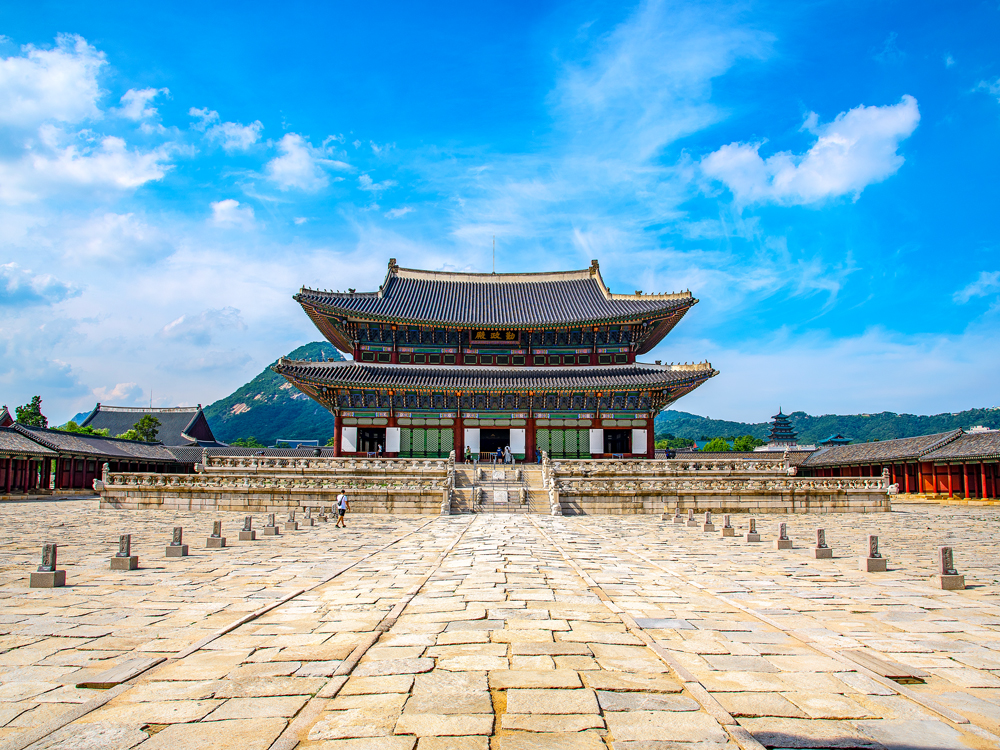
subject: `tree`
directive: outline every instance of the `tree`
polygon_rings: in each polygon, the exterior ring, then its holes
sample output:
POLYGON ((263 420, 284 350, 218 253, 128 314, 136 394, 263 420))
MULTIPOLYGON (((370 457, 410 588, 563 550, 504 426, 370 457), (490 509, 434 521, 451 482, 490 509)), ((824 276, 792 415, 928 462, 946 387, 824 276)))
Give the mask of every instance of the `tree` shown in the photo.
POLYGON ((48 424, 48 419, 41 413, 41 397, 36 395, 32 397, 29 403, 22 406, 17 406, 15 410, 17 423, 25 426, 47 428, 48 424))
POLYGON ((705 452, 725 452, 730 451, 733 449, 723 437, 716 437, 709 441, 701 450, 705 452))
POLYGON ((71 420, 71 421, 56 429, 61 431, 89 435, 101 436, 105 437, 109 436, 109 429, 95 429, 89 425, 84 427, 79 426, 76 422, 71 420))
POLYGON ((765 444, 764 441, 757 438, 751 435, 744 435, 735 438, 733 448, 735 451, 746 452, 751 452, 757 447, 765 444))
POLYGON ((325 444, 326 447, 335 447, 336 445, 336 436, 331 436, 325 444))
POLYGON ((248 448, 261 449, 267 447, 253 436, 250 436, 246 438, 239 438, 231 442, 231 445, 235 447, 244 447, 248 448))
POLYGON ((147 414, 137 421, 130 429, 116 437, 123 439, 147 442, 156 442, 159 428, 161 424, 157 418, 147 414))

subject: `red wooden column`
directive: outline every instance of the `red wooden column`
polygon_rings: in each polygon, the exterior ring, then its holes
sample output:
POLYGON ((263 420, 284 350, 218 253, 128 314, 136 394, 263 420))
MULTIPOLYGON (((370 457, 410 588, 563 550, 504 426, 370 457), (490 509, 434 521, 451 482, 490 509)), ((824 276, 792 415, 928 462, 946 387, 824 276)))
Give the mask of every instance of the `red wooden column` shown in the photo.
POLYGON ((5 483, 5 494, 10 494, 12 486, 13 462, 13 457, 8 457, 7 461, 5 483))
POLYGON ((970 499, 969 477, 968 466, 967 462, 962 462, 963 478, 963 483, 964 495, 965 499, 970 499))
POLYGON ((652 460, 655 456, 654 433, 654 421, 652 418, 647 421, 647 458, 652 460))
POLYGON ((947 484, 948 490, 948 497, 951 498, 953 497, 953 474, 952 467, 949 463, 946 467, 947 468, 948 476, 947 484))
POLYGON ((75 472, 75 466, 76 460, 74 456, 72 456, 68 459, 70 463, 69 486, 70 488, 75 489, 76 487, 75 472))
POLYGON ((979 463, 980 469, 980 482, 979 491, 977 496, 981 499, 985 499, 987 497, 986 486, 986 473, 985 462, 981 460, 979 463))
POLYGON ((342 455, 341 448, 341 439, 342 425, 341 421, 342 419, 338 411, 335 415, 335 426, 334 443, 335 453, 334 455, 338 457, 342 455))
POLYGON ((910 479, 909 464, 904 463, 904 493, 909 494, 910 492, 910 479))
POLYGON ((460 416, 461 412, 457 410, 453 430, 453 442, 456 458, 456 462, 464 462, 464 419, 460 416))

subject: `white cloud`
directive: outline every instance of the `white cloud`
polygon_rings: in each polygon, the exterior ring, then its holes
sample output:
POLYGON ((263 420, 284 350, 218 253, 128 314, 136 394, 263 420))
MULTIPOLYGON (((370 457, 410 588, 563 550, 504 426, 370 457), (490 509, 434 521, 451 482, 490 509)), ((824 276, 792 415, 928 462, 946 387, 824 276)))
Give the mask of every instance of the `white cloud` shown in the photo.
POLYGON ((216 225, 225 226, 248 227, 254 223, 254 212, 252 207, 248 205, 241 206, 239 202, 232 198, 210 203, 213 213, 211 221, 216 225))
POLYGON ((985 90, 991 95, 998 98, 997 99, 1000 103, 1000 76, 992 82, 983 80, 978 83, 975 90, 985 90))
POLYGON ((963 304, 968 302, 975 297, 982 297, 997 293, 1000 293, 1000 272, 997 271, 991 272, 982 271, 976 280, 954 294, 953 299, 958 303, 963 304))
POLYGON ((168 89, 146 88, 142 89, 129 89, 121 98, 121 106, 116 112, 121 116, 134 121, 139 121, 157 116, 157 109, 148 104, 160 94, 169 95, 168 89))
POLYGON ((415 209, 409 206, 402 207, 391 209, 385 213, 386 218, 393 219, 400 218, 405 215, 414 211, 415 209))
POLYGON ((89 187, 102 187, 123 190, 134 189, 148 182, 161 179, 171 167, 169 163, 171 148, 169 144, 145 151, 138 149, 129 150, 125 141, 117 136, 92 137, 85 133, 74 142, 66 142, 72 137, 47 124, 40 129, 41 143, 38 148, 29 150, 17 160, 0 163, 0 199, 12 203, 36 200, 47 194, 68 188, 89 187))
POLYGON ((23 269, 15 262, 0 265, 0 306, 51 305, 80 294, 80 288, 73 284, 61 281, 49 274, 36 273, 30 269, 23 269))
POLYGON ((309 221, 308 217, 294 217, 293 220, 294 224, 299 225, 305 224, 309 221))
POLYGON ((392 180, 387 180, 377 183, 372 180, 370 176, 366 174, 362 174, 359 178, 359 187, 361 190, 377 192, 383 191, 397 185, 396 181, 392 180))
POLYGON ((172 250, 163 231, 132 213, 122 214, 106 212, 89 218, 76 226, 68 228, 65 260, 70 263, 89 264, 95 261, 113 260, 120 264, 142 258, 162 258, 168 256, 172 250))
POLYGON ((265 169, 268 178, 284 191, 295 189, 311 192, 316 192, 329 184, 329 179, 323 167, 327 166, 342 169, 350 169, 349 164, 327 158, 324 150, 315 148, 299 134, 289 132, 277 143, 281 155, 268 162, 265 169))
POLYGON ((258 120, 246 125, 235 122, 219 122, 219 116, 217 112, 205 108, 201 109, 192 107, 188 114, 201 120, 192 127, 205 133, 206 139, 220 144, 226 152, 245 151, 259 140, 263 127, 262 123, 258 120))
POLYGON ((166 325, 158 332, 157 336, 170 340, 180 340, 198 346, 205 346, 212 342, 214 333, 220 330, 245 330, 247 326, 243 320, 239 309, 232 307, 225 307, 220 309, 207 309, 196 315, 182 315, 166 325))
POLYGON ((819 127, 815 113, 806 118, 805 128, 817 136, 817 142, 802 156, 781 151, 763 160, 759 154, 761 144, 732 143, 706 156, 701 162, 702 173, 726 184, 740 203, 773 202, 789 205, 813 203, 827 198, 851 194, 857 197, 868 185, 882 181, 895 173, 905 161, 898 151, 899 143, 913 133, 920 119, 917 102, 912 96, 904 95, 898 105, 860 107, 839 114, 833 122, 819 127))
POLYGON ((87 43, 81 36, 61 35, 56 38, 56 48, 46 50, 27 45, 22 48, 22 55, 0 59, 0 122, 21 127, 32 127, 46 121, 73 123, 101 117, 98 102, 101 95, 97 78, 102 68, 106 63, 104 54, 87 43))
POLYGON ((110 388, 106 387, 102 387, 94 388, 92 392, 99 402, 106 405, 129 405, 142 402, 143 389, 133 382, 119 383, 110 388))

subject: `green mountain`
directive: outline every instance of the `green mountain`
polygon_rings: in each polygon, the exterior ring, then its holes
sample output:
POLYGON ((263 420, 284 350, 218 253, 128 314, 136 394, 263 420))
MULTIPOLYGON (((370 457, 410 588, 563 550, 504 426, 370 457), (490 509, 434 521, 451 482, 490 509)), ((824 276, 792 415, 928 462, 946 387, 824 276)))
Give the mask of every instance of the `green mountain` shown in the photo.
MULTIPOLYGON (((801 444, 814 444, 838 433, 850 438, 856 443, 924 435, 980 425, 992 428, 1000 428, 1000 408, 969 409, 961 412, 924 416, 886 412, 874 414, 812 416, 803 412, 793 412, 788 415, 801 444)), ((694 440, 708 439, 719 436, 730 437, 747 434, 766 440, 771 422, 747 423, 711 419, 680 411, 668 410, 656 416, 654 431, 658 439, 669 435, 694 440)))
MULTIPOLYGON (((263 372, 228 396, 206 407, 204 411, 216 438, 224 442, 252 436, 266 445, 273 445, 278 438, 319 440, 322 446, 334 433, 334 418, 331 414, 268 367, 263 372)), ((317 361, 323 359, 344 360, 343 356, 329 342, 314 342, 295 349, 287 356, 292 359, 317 361)))

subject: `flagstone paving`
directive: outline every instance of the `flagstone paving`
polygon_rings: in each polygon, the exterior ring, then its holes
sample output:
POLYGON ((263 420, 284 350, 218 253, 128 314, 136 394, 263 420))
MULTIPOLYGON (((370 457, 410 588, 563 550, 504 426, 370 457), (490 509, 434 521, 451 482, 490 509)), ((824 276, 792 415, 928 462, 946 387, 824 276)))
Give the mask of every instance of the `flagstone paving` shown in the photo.
POLYGON ((900 504, 892 514, 757 517, 762 543, 744 542, 748 516, 732 516, 739 535, 729 538, 645 516, 350 516, 347 530, 324 524, 250 542, 236 541, 243 517, 230 513, 99 511, 94 500, 64 500, 0 505, 0 748, 219 748, 547 750, 551 748, 645 750, 732 748, 999 748, 1000 729, 1000 510, 900 504), (57 542, 68 585, 60 589, 28 589, 44 541, 57 542), (75 687, 103 671, 141 656, 165 660, 110 691, 75 687), (954 592, 932 587, 934 551, 949 543, 970 588, 954 592), (898 662, 924 680, 900 684, 867 670, 855 654, 898 662), (878 533, 889 571, 869 574, 857 569, 867 533, 878 533), (108 566, 120 533, 130 533, 140 570, 112 572, 108 566), (173 526, 184 525, 190 556, 168 559, 163 554, 173 526), (824 526, 836 558, 816 561, 810 551, 816 525, 824 526), (217 518, 223 521, 226 549, 205 549, 205 540, 217 518), (794 549, 775 551, 773 543, 777 521, 787 522, 794 549))

